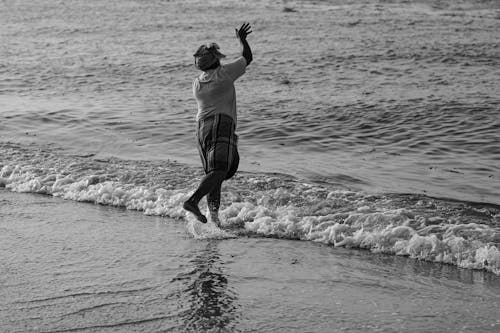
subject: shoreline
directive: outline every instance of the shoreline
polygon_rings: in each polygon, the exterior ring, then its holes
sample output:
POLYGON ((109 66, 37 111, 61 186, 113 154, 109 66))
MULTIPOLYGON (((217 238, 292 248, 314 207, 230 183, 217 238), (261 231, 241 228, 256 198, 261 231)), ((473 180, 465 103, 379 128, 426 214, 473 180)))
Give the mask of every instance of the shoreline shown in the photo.
MULTIPOLYGON (((408 194, 374 194, 309 183, 293 176, 276 173, 246 173, 242 172, 225 185, 220 215, 224 226, 241 235, 252 234, 260 236, 318 242, 337 247, 356 248, 431 261, 453 264, 465 268, 488 270, 500 275, 500 252, 497 246, 499 233, 495 228, 496 222, 500 216, 500 207, 460 201, 435 199, 424 195, 408 194)), ((0 186, 15 192, 42 193, 65 199, 122 207, 149 215, 164 216, 176 219, 185 218, 186 213, 181 206, 195 186, 202 173, 200 168, 195 168, 173 161, 140 161, 122 160, 114 158, 102 160, 58 154, 49 149, 39 149, 12 145, 4 146, 5 162, 0 172, 0 186)), ((202 203, 201 210, 206 209, 202 203)))
POLYGON ((95 332, 122 331, 219 331, 248 332, 258 330, 262 332, 291 331, 340 332, 346 330, 361 332, 408 330, 458 330, 465 326, 492 333, 500 327, 493 304, 500 294, 500 282, 497 276, 487 272, 475 271, 400 257, 332 247, 314 243, 264 238, 242 237, 227 239, 193 239, 184 222, 151 216, 107 206, 88 205, 46 196, 0 191, 0 199, 3 205, 2 215, 10 218, 2 220, 1 262, 7 273, 3 278, 0 294, 0 328, 10 332, 89 331, 95 332))

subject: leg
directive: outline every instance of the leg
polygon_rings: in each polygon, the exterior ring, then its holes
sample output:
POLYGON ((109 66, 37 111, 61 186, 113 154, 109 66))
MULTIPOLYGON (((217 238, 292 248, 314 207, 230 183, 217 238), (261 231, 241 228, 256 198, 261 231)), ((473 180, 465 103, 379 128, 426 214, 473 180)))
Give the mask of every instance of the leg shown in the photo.
POLYGON ((211 219, 215 224, 220 225, 220 222, 218 217, 218 213, 220 205, 221 195, 221 184, 210 192, 208 193, 207 197, 207 201, 209 212, 211 219))
POLYGON ((206 218, 199 209, 198 204, 202 197, 206 195, 211 192, 217 188, 221 189, 220 188, 222 182, 226 174, 226 171, 215 170, 210 172, 202 179, 198 188, 192 196, 184 203, 183 207, 188 211, 194 214, 200 222, 204 223, 208 222, 206 218))
POLYGON ((230 167, 226 175, 225 180, 231 179, 234 176, 238 169, 239 165, 239 155, 236 144, 234 147, 233 154, 233 159, 230 167))
POLYGON ((198 137, 198 148, 206 175, 201 181, 199 187, 191 197, 184 203, 183 207, 187 210, 195 215, 200 222, 206 223, 207 219, 200 211, 198 205, 203 196, 208 195, 207 200, 209 206, 210 212, 218 210, 220 203, 220 190, 222 182, 228 175, 228 170, 233 158, 233 150, 231 149, 235 139, 234 132, 234 124, 231 117, 219 114, 198 121, 197 139, 198 137))

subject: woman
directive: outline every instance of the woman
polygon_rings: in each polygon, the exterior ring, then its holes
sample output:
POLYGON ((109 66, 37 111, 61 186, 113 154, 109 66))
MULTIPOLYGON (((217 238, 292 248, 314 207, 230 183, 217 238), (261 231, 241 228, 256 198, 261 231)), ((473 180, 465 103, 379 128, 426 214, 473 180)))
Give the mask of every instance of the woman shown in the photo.
POLYGON ((226 57, 219 50, 219 46, 215 43, 200 46, 194 55, 195 66, 203 72, 193 81, 193 93, 198 105, 197 122, 197 143, 205 174, 194 194, 183 204, 184 209, 194 214, 200 222, 206 223, 207 219, 201 212, 198 206, 200 200, 206 195, 209 211, 212 220, 219 225, 218 212, 220 205, 221 186, 223 181, 231 178, 235 173, 238 167, 239 159, 237 148, 237 137, 235 133, 237 122, 236 97, 234 85, 234 81, 244 74, 246 68, 253 60, 250 47, 246 39, 248 35, 252 32, 249 23, 244 23, 239 29, 235 29, 243 49, 241 57, 232 62, 222 65, 219 60, 226 57))

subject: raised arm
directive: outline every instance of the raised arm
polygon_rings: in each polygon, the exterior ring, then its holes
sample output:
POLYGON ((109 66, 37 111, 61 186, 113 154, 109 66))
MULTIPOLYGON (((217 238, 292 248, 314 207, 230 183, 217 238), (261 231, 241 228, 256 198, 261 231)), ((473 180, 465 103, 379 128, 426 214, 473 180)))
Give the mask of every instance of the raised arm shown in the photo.
POLYGON ((252 33, 250 24, 248 23, 243 23, 240 29, 234 29, 236 30, 236 34, 241 43, 243 48, 242 52, 242 56, 246 59, 247 65, 247 66, 252 62, 253 58, 252 52, 250 47, 246 39, 249 34, 252 33))

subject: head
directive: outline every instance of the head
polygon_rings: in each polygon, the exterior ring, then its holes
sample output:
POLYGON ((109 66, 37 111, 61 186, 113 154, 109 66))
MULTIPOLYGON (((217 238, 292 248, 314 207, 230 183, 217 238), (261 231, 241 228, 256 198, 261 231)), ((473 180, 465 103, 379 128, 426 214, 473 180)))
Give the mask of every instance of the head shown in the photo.
POLYGON ((194 55, 195 61, 195 66, 199 69, 203 71, 214 68, 217 68, 220 64, 220 60, 226 56, 219 51, 219 46, 215 43, 209 43, 200 46, 194 55))

